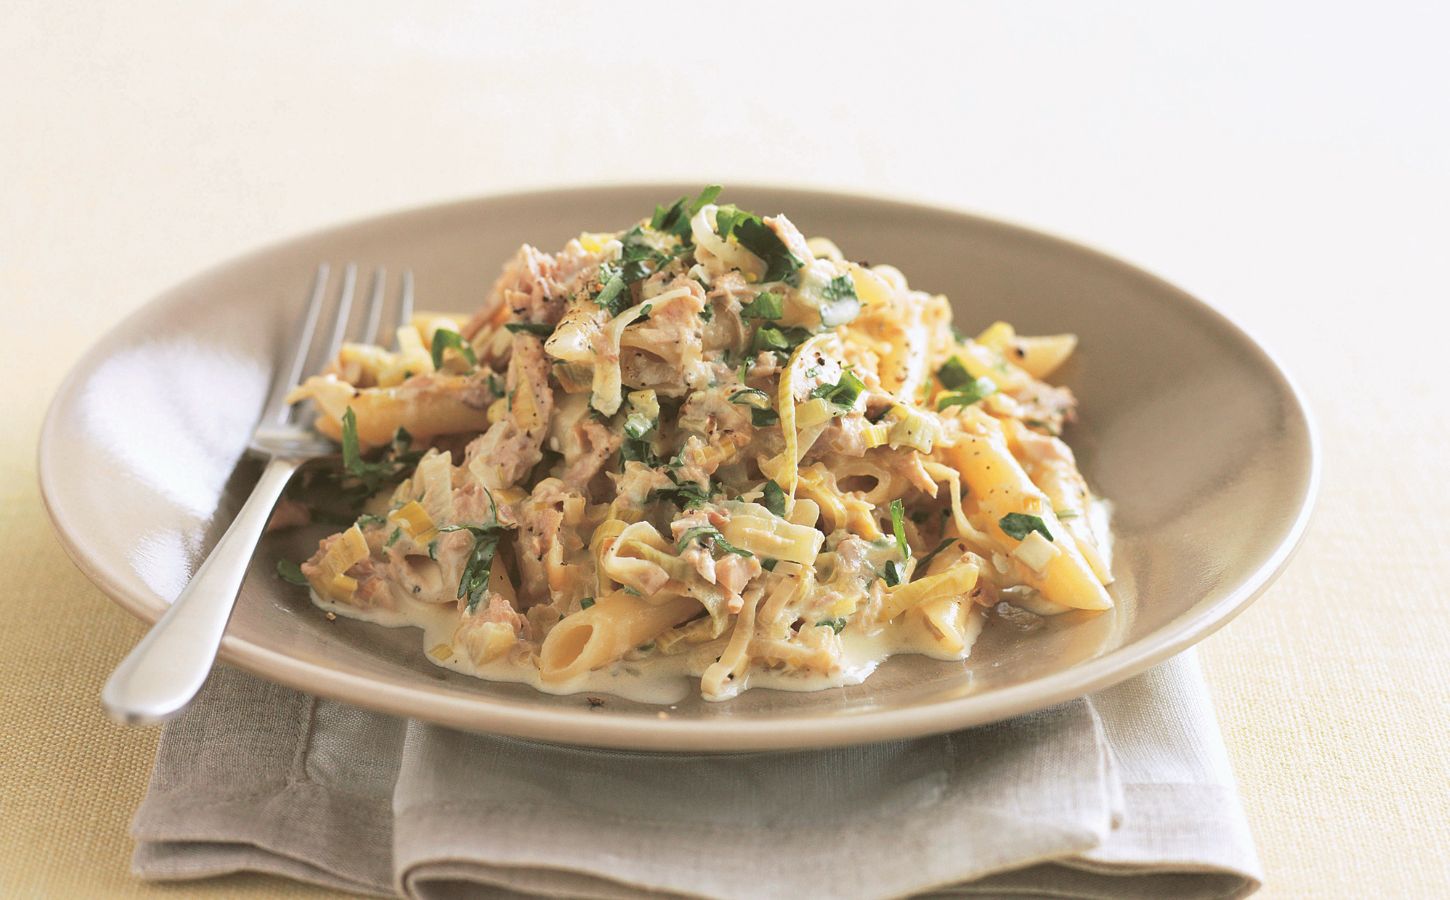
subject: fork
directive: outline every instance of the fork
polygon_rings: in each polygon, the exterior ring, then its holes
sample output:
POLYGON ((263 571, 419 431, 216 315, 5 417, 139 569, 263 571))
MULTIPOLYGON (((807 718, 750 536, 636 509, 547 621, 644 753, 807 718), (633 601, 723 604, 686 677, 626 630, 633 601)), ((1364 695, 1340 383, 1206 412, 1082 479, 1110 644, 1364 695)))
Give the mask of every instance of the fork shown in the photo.
MULTIPOLYGON (((247 454, 268 460, 261 476, 239 513, 170 608, 111 675, 102 692, 102 704, 115 719, 128 723, 155 722, 177 714, 194 698, 210 673, 247 569, 275 505, 295 472, 307 461, 335 453, 335 446, 312 430, 313 410, 289 406, 284 399, 306 372, 319 368, 335 357, 349 329, 357 272, 355 264, 346 265, 325 341, 315 340, 329 281, 329 266, 319 266, 288 363, 277 372, 267 401, 248 446, 247 454)), ((375 344, 382 320, 387 272, 375 269, 360 336, 362 343, 375 344)), ((393 317, 400 327, 412 319, 413 283, 411 272, 404 272, 393 317)))

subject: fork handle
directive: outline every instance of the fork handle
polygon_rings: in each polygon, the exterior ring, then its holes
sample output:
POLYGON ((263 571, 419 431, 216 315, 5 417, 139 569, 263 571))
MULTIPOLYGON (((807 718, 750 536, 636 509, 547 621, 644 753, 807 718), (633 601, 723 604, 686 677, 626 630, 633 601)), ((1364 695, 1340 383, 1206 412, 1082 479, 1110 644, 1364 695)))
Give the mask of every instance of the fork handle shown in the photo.
POLYGON ((254 490, 230 526, 169 609, 112 674, 102 692, 102 702, 111 715, 124 723, 159 722, 179 712, 195 697, 209 675, 248 566, 278 498, 300 464, 295 459, 273 458, 267 465, 254 490))

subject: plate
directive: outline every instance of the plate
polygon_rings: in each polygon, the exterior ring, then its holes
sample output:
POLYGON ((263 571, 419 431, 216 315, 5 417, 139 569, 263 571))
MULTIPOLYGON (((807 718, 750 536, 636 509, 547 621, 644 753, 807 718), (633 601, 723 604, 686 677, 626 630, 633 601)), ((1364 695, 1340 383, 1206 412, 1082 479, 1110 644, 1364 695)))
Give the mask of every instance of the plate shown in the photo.
MULTIPOLYGON (((608 697, 604 703, 467 678, 427 662, 417 632, 325 618, 303 594, 272 575, 277 558, 311 553, 303 537, 269 538, 257 552, 221 649, 222 659, 275 682, 366 707, 465 729, 561 743, 658 751, 777 750, 868 742, 942 732, 1025 714, 1117 683, 1200 641, 1252 601, 1286 564, 1306 525, 1317 480, 1315 440, 1305 406, 1290 380, 1265 350, 1223 315, 1166 282, 1101 253, 1024 228, 959 212, 874 198, 770 188, 731 188, 730 200, 763 213, 784 211, 808 234, 830 236, 850 258, 895 264, 919 288, 951 296, 958 325, 968 333, 1004 318, 1024 333, 1076 332, 1081 349, 1057 377, 1079 396, 1081 421, 1067 435, 1091 484, 1115 504, 1116 610, 1064 619, 1028 635, 990 627, 965 663, 896 656, 861 685, 807 693, 755 689, 724 703, 692 699, 664 708, 608 697)), ((48 412, 38 452, 41 488, 61 541, 80 568, 122 606, 148 621, 159 618, 239 508, 260 469, 242 453, 316 267, 321 260, 414 271, 420 308, 471 311, 521 241, 553 249, 582 230, 620 227, 698 186, 638 185, 557 190, 482 198, 369 219, 278 244, 209 270, 160 296, 116 327, 69 374, 48 412)))

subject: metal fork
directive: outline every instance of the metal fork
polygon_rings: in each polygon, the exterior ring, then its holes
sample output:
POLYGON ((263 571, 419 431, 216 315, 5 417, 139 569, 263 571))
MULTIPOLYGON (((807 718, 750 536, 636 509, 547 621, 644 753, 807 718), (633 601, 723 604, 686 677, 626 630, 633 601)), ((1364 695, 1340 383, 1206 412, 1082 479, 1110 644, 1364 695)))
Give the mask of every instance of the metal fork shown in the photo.
MULTIPOLYGON (((113 672, 102 692, 102 702, 113 718, 130 723, 158 721, 180 712, 195 696, 210 673, 248 566, 275 505, 294 473, 307 461, 335 452, 335 446, 310 428, 314 412, 285 404, 285 397, 307 371, 317 370, 336 355, 349 329, 357 272, 351 263, 344 269, 337 299, 325 339, 315 340, 329 281, 329 267, 324 263, 318 270, 289 361, 276 375, 266 404, 248 447, 248 454, 269 460, 256 486, 230 526, 163 617, 113 672)), ((383 317, 386 272, 376 269, 359 336, 363 343, 375 343, 383 317)), ((413 300, 412 273, 404 272, 394 317, 399 326, 411 320, 413 300)))

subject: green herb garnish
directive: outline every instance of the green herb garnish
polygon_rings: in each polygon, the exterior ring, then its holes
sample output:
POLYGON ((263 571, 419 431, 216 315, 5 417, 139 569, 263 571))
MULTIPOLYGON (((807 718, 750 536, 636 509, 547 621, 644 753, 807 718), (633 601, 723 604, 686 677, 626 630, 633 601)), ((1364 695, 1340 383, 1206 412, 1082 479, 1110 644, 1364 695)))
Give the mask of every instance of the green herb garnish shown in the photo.
POLYGON ((596 600, 592 597, 585 597, 580 600, 580 606, 581 610, 587 609, 595 605, 596 600))
POLYGON ((803 262, 792 254, 776 233, 767 226, 759 216, 730 205, 718 207, 716 215, 717 230, 723 240, 733 235, 739 243, 766 264, 766 270, 763 280, 767 282, 786 280, 803 266, 803 262))
POLYGON ((276 565, 276 574, 283 580, 294 585, 307 586, 308 581, 301 571, 299 564, 290 560, 280 559, 276 565))
MULTIPOLYGON (((681 483, 677 482, 668 487, 653 489, 646 498, 646 502, 652 502, 658 500, 667 500, 672 502, 682 509, 686 510, 700 507, 710 501, 710 496, 713 491, 702 488, 696 482, 688 481, 681 483)), ((673 472, 666 472, 673 482, 674 478, 673 472)))
POLYGON ((769 395, 765 391, 746 387, 738 390, 730 395, 729 399, 731 403, 751 406, 758 409, 765 409, 770 408, 771 403, 769 395))
POLYGON ((890 505, 890 511, 893 533, 898 547, 904 559, 911 559, 911 549, 906 539, 904 529, 904 505, 901 499, 894 499, 890 505))
POLYGON ((1053 537, 1042 518, 1035 515, 1016 513, 1009 513, 999 520, 999 526, 1004 533, 1018 541, 1024 540, 1030 532, 1036 531, 1048 540, 1053 542, 1053 537))
POLYGON ((819 310, 823 327, 832 328, 852 322, 860 312, 860 302, 855 291, 854 284, 849 275, 841 275, 831 280, 822 290, 823 302, 819 310))
POLYGON ((368 462, 362 458, 354 411, 349 405, 341 419, 341 444, 344 473, 357 481, 357 490, 350 493, 364 497, 374 494, 384 485, 398 479, 408 467, 415 463, 421 454, 411 450, 412 436, 403 428, 397 429, 386 455, 376 462, 368 462))
POLYGON ((841 617, 833 618, 820 620, 815 623, 817 627, 823 626, 831 628, 834 633, 838 635, 843 631, 847 624, 846 618, 841 617))
MULTIPOLYGON (((475 612, 487 588, 493 563, 500 539, 506 530, 497 520, 497 508, 495 504, 492 522, 483 524, 466 524, 443 526, 437 530, 441 532, 466 531, 473 537, 473 544, 462 572, 456 596, 460 600, 466 599, 466 609, 470 614, 475 612)), ((434 542, 430 542, 430 556, 434 556, 434 542)))
POLYGON ((356 523, 360 528, 365 528, 374 525, 380 525, 385 523, 386 519, 382 516, 370 514, 363 514, 357 518, 356 523))
POLYGON ((774 515, 784 517, 786 498, 783 489, 773 480, 767 480, 762 488, 763 494, 761 503, 774 515))
POLYGON ((958 538, 945 538, 929 553, 918 562, 917 571, 921 572, 925 572, 927 567, 936 556, 945 549, 956 542, 958 538))
POLYGON ((688 244, 682 244, 674 253, 666 253, 655 248, 640 227, 636 226, 621 237, 620 273, 627 284, 632 284, 646 278, 669 263, 678 256, 688 251, 688 244))
POLYGON ((458 332, 450 329, 440 328, 434 331, 431 343, 431 357, 435 369, 442 369, 445 350, 451 348, 458 352, 468 363, 470 367, 477 365, 477 358, 472 348, 462 337, 458 332))
POLYGON ((937 410, 941 411, 953 406, 969 406, 978 402, 996 392, 996 385, 990 380, 986 378, 975 378, 963 383, 958 389, 942 395, 937 402, 937 410))
POLYGON ((717 529, 711 526, 701 526, 689 529, 683 533, 676 546, 677 552, 683 552, 686 546, 693 541, 697 541, 704 545, 706 541, 713 541, 715 547, 726 553, 730 553, 745 557, 754 557, 752 552, 731 545, 721 534, 717 529))
POLYGON ((944 387, 950 390, 959 388, 974 379, 958 357, 953 356, 937 370, 938 379, 944 387))
POLYGON ((657 205, 649 225, 655 230, 674 234, 688 243, 691 239, 690 220, 706 205, 713 202, 719 195, 723 188, 719 185, 707 185, 693 201, 686 197, 681 197, 673 204, 667 207, 657 205))
POLYGON ((764 326, 755 331, 751 351, 755 353, 767 350, 775 351, 785 354, 809 338, 812 334, 808 330, 796 327, 781 328, 773 326, 764 326))
POLYGON ((608 264, 602 264, 599 271, 600 290, 593 301, 612 316, 617 316, 625 307, 630 297, 625 279, 618 269, 608 264))
POLYGON ((402 537, 402 528, 399 526, 394 529, 389 536, 384 545, 385 548, 390 548, 402 537))
POLYGON ((774 409, 766 409, 752 408, 752 425, 758 428, 774 426, 779 423, 779 415, 774 409))
POLYGON ((891 560, 886 563, 884 568, 883 577, 888 587, 894 587, 904 582, 906 578, 905 569, 905 564, 894 560, 891 560))
POLYGON ((847 409, 854 407, 857 399, 866 386, 853 372, 843 371, 840 380, 835 384, 825 384, 819 385, 809 393, 811 398, 824 398, 834 405, 847 409))
POLYGON ((772 320, 779 320, 783 314, 783 298, 778 294, 767 291, 759 294, 749 303, 742 307, 741 312, 742 317, 772 320))

